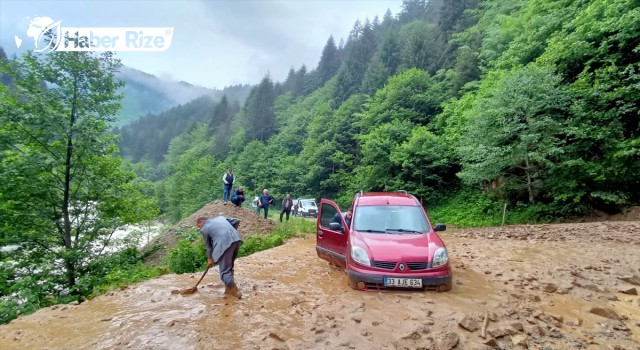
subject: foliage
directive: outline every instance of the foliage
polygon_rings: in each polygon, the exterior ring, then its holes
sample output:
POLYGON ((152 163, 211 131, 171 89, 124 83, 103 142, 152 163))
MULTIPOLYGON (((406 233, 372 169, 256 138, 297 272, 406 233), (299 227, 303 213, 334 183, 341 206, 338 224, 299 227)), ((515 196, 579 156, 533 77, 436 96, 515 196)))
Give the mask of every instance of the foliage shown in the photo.
MULTIPOLYGON (((59 267, 53 262, 42 264, 34 270, 27 264, 13 260, 0 261, 0 274, 3 282, 0 286, 0 324, 6 323, 19 316, 35 312, 37 309, 55 304, 66 303, 77 300, 77 296, 72 295, 65 292, 65 286, 58 282, 59 267)), ((78 279, 77 286, 83 296, 91 298, 112 289, 121 287, 158 276, 166 272, 163 268, 153 267, 147 267, 142 264, 142 256, 135 247, 129 247, 121 251, 103 256, 95 260, 89 265, 86 273, 78 279)))
POLYGON ((144 257, 135 246, 131 246, 120 251, 107 256, 93 264, 91 267, 90 273, 87 277, 80 280, 79 284, 83 285, 87 294, 90 298, 101 294, 111 289, 118 288, 159 276, 167 272, 161 267, 146 266, 142 263, 144 257))
POLYGON ((252 140, 265 141, 275 133, 277 128, 275 114, 273 109, 273 105, 276 97, 272 80, 269 76, 266 76, 257 87, 253 89, 244 107, 243 119, 245 134, 248 141, 252 140))
POLYGON ((166 201, 168 209, 167 214, 169 218, 176 221, 191 214, 218 196, 222 190, 222 186, 215 186, 221 182, 217 181, 226 171, 224 164, 217 162, 211 154, 211 140, 208 136, 208 128, 204 124, 189 133, 181 135, 172 141, 165 162, 165 168, 168 176, 164 184, 164 195, 161 200, 166 201))
POLYGON ((0 273, 5 281, 0 288, 0 323, 6 323, 20 315, 24 315, 32 313, 39 309, 53 304, 57 302, 69 302, 75 298, 66 293, 61 295, 60 290, 64 288, 61 284, 57 283, 56 274, 59 278, 60 273, 52 263, 46 264, 41 264, 38 269, 32 269, 31 266, 23 262, 10 259, 5 259, 0 265, 0 273))
POLYGON ((168 266, 170 271, 179 274, 198 271, 206 267, 207 261, 206 252, 204 244, 197 229, 192 232, 196 234, 186 235, 178 240, 178 246, 170 251, 168 255, 168 266))
MULTIPOLYGON (((167 80, 127 67, 123 67, 116 76, 125 83, 119 90, 123 94, 122 107, 116 115, 117 117, 113 124, 118 127, 131 131, 135 129, 144 133, 145 129, 131 128, 130 126, 138 123, 141 118, 145 118, 152 130, 163 125, 167 120, 161 121, 153 117, 159 117, 169 110, 180 105, 186 105, 202 96, 207 96, 217 103, 225 98, 235 104, 244 103, 250 90, 250 85, 234 85, 225 87, 221 89, 213 89, 196 86, 180 81, 167 80)), ((184 114, 180 116, 186 119, 191 117, 184 114)), ((120 146, 124 152, 126 147, 121 143, 120 146)), ((166 144, 171 140, 166 139, 166 144)))
POLYGON ((640 131, 638 114, 640 110, 637 102, 640 98, 640 57, 638 53, 638 38, 640 27, 640 3, 632 1, 611 1, 593 0, 580 7, 562 29, 549 39, 549 49, 540 57, 541 61, 555 66, 565 77, 573 97, 572 114, 566 129, 568 144, 567 151, 573 156, 565 158, 558 168, 558 180, 554 187, 557 196, 563 200, 563 213, 585 212, 590 206, 609 211, 615 211, 640 200, 639 181, 637 173, 640 169, 640 151, 638 140, 640 131))
POLYGON ((332 77, 333 77, 338 70, 340 65, 340 59, 338 49, 336 46, 333 36, 330 36, 324 48, 319 62, 317 71, 319 76, 319 85, 321 86, 332 77))
POLYGON ((412 68, 416 68, 427 71, 433 75, 438 69, 438 60, 443 50, 443 44, 438 36, 438 30, 436 26, 422 21, 415 21, 406 25, 401 29, 400 36, 404 38, 404 42, 401 58, 400 69, 403 70, 412 68))
POLYGON ((403 180, 403 185, 397 185, 421 198, 427 198, 433 200, 446 193, 448 189, 457 187, 458 183, 454 180, 456 171, 460 169, 451 158, 451 146, 446 141, 423 126, 414 127, 408 139, 392 149, 390 156, 391 161, 397 165, 398 176, 403 180))
POLYGON ((303 237, 314 232, 315 232, 315 222, 302 219, 292 218, 288 222, 278 223, 272 232, 267 235, 253 235, 245 238, 243 243, 240 248, 239 255, 240 257, 250 255, 256 252, 272 248, 283 244, 287 239, 295 237, 303 237))
POLYGON ((0 238, 19 246, 11 258, 29 265, 34 269, 52 262, 65 274, 54 274, 66 293, 79 297, 85 293, 75 284, 89 271, 91 263, 102 255, 115 229, 123 225, 155 217, 157 212, 153 199, 144 195, 132 172, 123 170, 113 135, 107 133, 107 124, 119 107, 117 88, 121 85, 113 78, 121 63, 108 52, 97 55, 87 52, 54 52, 45 55, 25 54, 20 60, 2 63, 3 70, 14 77, 12 89, 3 85, 0 91, 0 129, 2 133, 0 170, 3 180, 0 184, 0 238))
POLYGON ((358 19, 350 33, 345 49, 344 58, 337 74, 336 81, 335 99, 340 102, 344 101, 353 94, 360 92, 364 77, 367 67, 375 52, 377 45, 372 27, 368 20, 363 25, 358 19))
MULTIPOLYGON (((183 143, 172 148, 158 172, 163 180, 157 187, 163 209, 175 218, 186 215, 203 201, 182 179, 197 182, 212 194, 217 193, 219 165, 233 166, 239 181, 251 190, 268 188, 277 199, 286 194, 333 198, 346 204, 356 191, 407 189, 426 201, 438 201, 452 197, 464 181, 466 186, 501 205, 507 202, 511 219, 529 222, 579 215, 595 208, 612 212, 640 201, 638 124, 638 42, 639 4, 628 0, 544 0, 482 1, 404 0, 401 12, 394 17, 389 10, 382 19, 356 21, 345 43, 328 38, 317 67, 291 69, 284 83, 272 82, 268 76, 252 91, 252 97, 226 124, 209 130, 209 139, 180 136, 183 143), (183 153, 194 170, 170 173, 183 153), (213 158, 204 152, 205 143, 213 146, 213 158), (204 174, 207 167, 213 175, 209 178, 204 174)), ((188 134, 200 132, 191 125, 188 134)))
MULTIPOLYGON (((226 102, 226 97, 219 101, 205 95, 185 104, 179 105, 156 115, 151 114, 142 117, 129 125, 113 129, 114 133, 120 136, 119 143, 123 157, 127 158, 136 163, 143 161, 149 161, 154 168, 160 163, 167 152, 171 141, 183 133, 191 131, 197 124, 206 123, 211 124, 211 133, 222 133, 224 128, 217 125, 227 125, 229 115, 235 114, 240 107, 233 103, 226 102)), ((160 178, 165 174, 156 174, 156 177, 148 177, 151 181, 160 178)))
POLYGON ((375 126, 397 120, 405 120, 418 125, 425 125, 429 123, 432 117, 440 113, 445 94, 441 86, 426 72, 418 69, 413 68, 391 78, 385 86, 376 92, 375 96, 366 103, 365 112, 361 113, 359 122, 363 132, 369 131, 375 126))
POLYGON ((560 86, 560 78, 547 68, 529 67, 508 72, 494 78, 495 83, 486 91, 481 88, 475 106, 469 110, 469 123, 461 141, 459 152, 462 158, 462 170, 459 174, 464 181, 470 184, 482 184, 487 191, 500 193, 498 198, 516 201, 525 196, 530 204, 535 204, 545 191, 543 190, 555 164, 563 153, 564 140, 560 135, 568 108, 568 96, 560 86))
POLYGON ((501 224, 502 212, 503 207, 501 203, 493 201, 489 197, 470 188, 463 188, 463 190, 458 192, 454 195, 444 198, 437 202, 431 201, 425 205, 430 219, 432 223, 442 223, 459 227, 497 226, 501 224))

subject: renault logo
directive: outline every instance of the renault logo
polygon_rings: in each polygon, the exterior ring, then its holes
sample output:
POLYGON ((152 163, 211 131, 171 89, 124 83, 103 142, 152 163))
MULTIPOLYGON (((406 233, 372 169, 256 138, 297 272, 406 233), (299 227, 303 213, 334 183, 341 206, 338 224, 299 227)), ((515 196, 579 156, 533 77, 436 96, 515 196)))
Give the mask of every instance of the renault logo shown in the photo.
POLYGON ((401 263, 399 266, 400 271, 404 271, 405 269, 405 265, 401 263))

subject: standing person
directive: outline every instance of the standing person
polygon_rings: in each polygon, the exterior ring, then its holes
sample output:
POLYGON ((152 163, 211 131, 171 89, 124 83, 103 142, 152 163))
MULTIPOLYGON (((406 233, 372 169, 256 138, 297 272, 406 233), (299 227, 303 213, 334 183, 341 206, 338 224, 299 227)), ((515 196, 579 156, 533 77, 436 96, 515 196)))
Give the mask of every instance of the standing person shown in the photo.
POLYGON ((231 199, 231 202, 235 205, 239 207, 241 207, 243 202, 245 201, 245 197, 243 187, 239 186, 237 190, 235 190, 233 195, 231 199))
POLYGON ((235 283, 234 276, 234 263, 237 257, 240 246, 243 242, 237 231, 224 216, 219 216, 214 218, 200 217, 197 220, 197 225, 204 239, 208 261, 208 266, 212 267, 215 261, 219 266, 220 277, 225 286, 224 294, 241 298, 242 294, 235 283))
POLYGON ((293 208, 293 216, 296 217, 298 216, 298 209, 299 207, 297 203, 296 203, 293 208))
POLYGON ((226 202, 230 200, 230 196, 234 180, 235 180, 234 176, 232 172, 232 168, 230 167, 227 172, 223 175, 222 179, 223 181, 223 201, 226 202))
POLYGON ((267 219, 269 205, 273 203, 274 199, 270 194, 269 194, 267 189, 263 189, 263 194, 259 197, 258 202, 258 213, 260 209, 260 208, 264 209, 264 218, 267 219))
POLYGON ((256 205, 256 210, 258 215, 260 215, 260 210, 261 208, 259 200, 260 196, 256 196, 254 200, 254 201, 256 205))
POLYGON ((283 214, 287 213, 286 214, 286 219, 288 222, 291 211, 293 203, 290 193, 289 195, 288 193, 282 203, 282 210, 280 214, 280 222, 282 222, 283 214))

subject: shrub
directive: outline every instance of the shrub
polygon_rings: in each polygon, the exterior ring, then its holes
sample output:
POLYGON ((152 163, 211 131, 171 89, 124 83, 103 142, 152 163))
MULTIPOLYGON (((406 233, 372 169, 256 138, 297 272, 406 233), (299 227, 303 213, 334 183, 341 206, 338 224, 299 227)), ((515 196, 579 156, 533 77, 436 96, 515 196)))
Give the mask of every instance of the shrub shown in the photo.
POLYGON ((207 263, 206 250, 202 241, 191 242, 188 238, 184 237, 178 241, 178 246, 170 251, 168 259, 168 266, 170 271, 178 274, 195 272, 204 268, 207 263))
POLYGON ((60 283, 60 279, 65 277, 58 274, 59 269, 52 260, 36 269, 29 265, 22 266, 10 260, 0 263, 0 278, 4 279, 0 286, 0 324, 6 323, 19 316, 31 313, 40 308, 59 303, 67 303, 71 301, 87 298, 91 298, 112 289, 158 276, 166 272, 161 268, 147 267, 142 264, 142 254, 134 248, 126 248, 124 250, 106 255, 92 262, 87 268, 84 275, 78 279, 73 291, 68 290, 60 283))
POLYGON ((427 209, 429 217, 433 224, 438 223, 443 223, 460 227, 489 226, 500 225, 502 218, 502 204, 491 200, 490 198, 478 192, 461 190, 450 197, 435 205, 427 209))

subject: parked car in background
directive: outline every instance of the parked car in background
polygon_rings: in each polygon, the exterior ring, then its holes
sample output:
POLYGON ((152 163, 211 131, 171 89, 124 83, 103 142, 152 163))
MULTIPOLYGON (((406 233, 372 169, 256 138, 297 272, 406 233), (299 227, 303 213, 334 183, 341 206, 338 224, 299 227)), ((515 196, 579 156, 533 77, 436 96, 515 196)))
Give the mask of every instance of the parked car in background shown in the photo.
POLYGON ((294 206, 297 202, 298 206, 298 215, 305 217, 314 217, 314 218, 318 217, 318 208, 315 199, 305 199, 299 198, 294 202, 294 206))
POLYGON ((447 248, 436 232, 446 230, 446 225, 442 224, 432 226, 426 213, 417 198, 403 191, 401 192, 369 193, 357 194, 353 199, 351 224, 347 225, 343 214, 340 214, 341 222, 335 222, 336 213, 342 213, 337 204, 327 199, 321 199, 317 224, 317 242, 316 249, 318 256, 334 264, 345 268, 350 287, 360 290, 375 290, 389 288, 412 289, 431 289, 439 291, 449 291, 452 286, 452 271, 449 264, 447 248))

